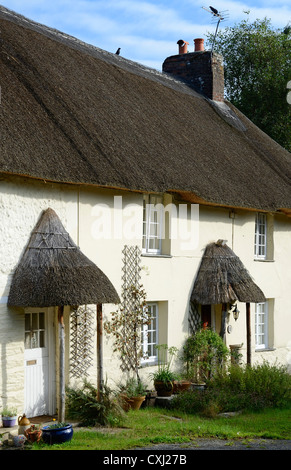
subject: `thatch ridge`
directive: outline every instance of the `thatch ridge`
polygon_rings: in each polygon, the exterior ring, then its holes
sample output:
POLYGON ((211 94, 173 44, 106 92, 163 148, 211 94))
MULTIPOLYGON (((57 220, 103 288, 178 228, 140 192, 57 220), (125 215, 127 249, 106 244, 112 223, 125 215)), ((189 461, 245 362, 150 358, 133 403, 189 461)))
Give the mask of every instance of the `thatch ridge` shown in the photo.
POLYGON ((260 302, 265 301, 265 297, 262 291, 256 284, 238 256, 225 243, 219 242, 208 244, 205 249, 197 275, 194 284, 190 300, 202 305, 209 304, 217 304, 232 303, 237 300, 241 302, 260 302))
POLYGON ((109 279, 92 261, 85 256, 73 241, 53 209, 48 208, 41 216, 32 233, 29 242, 13 276, 8 299, 8 305, 22 307, 40 307, 113 303, 119 303, 119 296, 109 279))
POLYGON ((0 109, 1 140, 0 145, 0 172, 62 183, 84 184, 146 192, 172 192, 193 194, 207 203, 236 207, 273 211, 291 207, 291 155, 266 135, 234 108, 230 106, 245 130, 241 131, 233 126, 206 99, 184 84, 162 73, 84 43, 64 34, 33 22, 0 7, 1 52, 0 61, 2 90, 7 82, 0 109))

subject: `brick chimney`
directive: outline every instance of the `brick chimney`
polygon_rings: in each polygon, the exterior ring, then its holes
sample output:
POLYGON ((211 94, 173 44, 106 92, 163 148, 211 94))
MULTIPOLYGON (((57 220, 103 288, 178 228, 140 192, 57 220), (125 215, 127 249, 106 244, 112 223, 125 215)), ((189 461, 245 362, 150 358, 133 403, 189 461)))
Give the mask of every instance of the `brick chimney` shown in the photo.
POLYGON ((204 39, 198 38, 194 40, 195 47, 194 52, 187 52, 187 48, 181 46, 188 43, 182 40, 178 40, 179 50, 179 54, 167 58, 163 64, 163 72, 171 74, 185 82, 198 92, 215 101, 224 101, 224 77, 223 60, 222 56, 214 52, 204 50, 204 39))

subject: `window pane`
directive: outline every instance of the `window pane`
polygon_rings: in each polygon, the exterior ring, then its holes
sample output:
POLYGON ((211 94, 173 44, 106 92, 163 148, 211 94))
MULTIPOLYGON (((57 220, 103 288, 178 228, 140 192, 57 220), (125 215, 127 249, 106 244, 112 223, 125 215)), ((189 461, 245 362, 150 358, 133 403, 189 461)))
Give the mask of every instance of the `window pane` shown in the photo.
POLYGON ((37 330, 38 328, 38 315, 37 313, 33 313, 32 316, 32 328, 33 330, 37 330))
POLYGON ((156 345, 158 340, 157 325, 157 304, 147 304, 147 311, 148 319, 150 320, 149 324, 143 325, 142 331, 143 351, 146 357, 144 357, 144 361, 154 360, 157 353, 156 349, 156 345))
POLYGON ((163 211, 162 201, 162 197, 154 195, 145 195, 143 203, 143 250, 147 252, 158 253, 160 252, 161 247, 162 209, 163 211))
POLYGON ((39 334, 39 347, 41 348, 45 347, 45 343, 44 339, 45 335, 44 331, 40 331, 39 334))
POLYGON ((45 324, 44 322, 45 316, 44 312, 40 312, 39 315, 39 329, 44 330, 45 328, 45 324))
POLYGON ((25 330, 28 331, 30 330, 30 314, 25 314, 25 330))
POLYGON ((268 342, 267 319, 267 304, 263 302, 261 303, 256 304, 255 311, 255 343, 256 347, 262 348, 266 348, 268 346, 268 342))
POLYGON ((31 348, 30 339, 30 332, 26 332, 25 335, 25 343, 24 345, 25 349, 29 349, 31 348))
POLYGON ((25 349, 32 349, 41 348, 45 347, 45 312, 38 312, 36 313, 29 313, 25 314, 25 334, 24 343, 25 349))
POLYGON ((266 222, 267 222, 266 215, 264 214, 257 214, 256 218, 255 229, 255 234, 254 241, 255 245, 254 250, 255 256, 262 258, 266 258, 266 245, 267 239, 266 235, 267 231, 267 227, 266 222))
POLYGON ((31 347, 32 349, 37 348, 38 348, 38 332, 33 331, 31 335, 31 347))

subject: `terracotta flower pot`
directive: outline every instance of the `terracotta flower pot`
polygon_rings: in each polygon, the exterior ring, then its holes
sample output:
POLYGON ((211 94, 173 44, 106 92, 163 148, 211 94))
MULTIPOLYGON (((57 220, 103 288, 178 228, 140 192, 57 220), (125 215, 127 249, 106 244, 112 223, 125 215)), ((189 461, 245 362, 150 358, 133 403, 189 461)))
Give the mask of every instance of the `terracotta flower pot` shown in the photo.
POLYGON ((31 427, 25 430, 24 434, 28 441, 31 442, 39 442, 41 438, 42 434, 42 433, 41 429, 36 428, 35 425, 32 425, 31 427))
POLYGON ((183 380, 181 381, 174 381, 173 384, 173 393, 176 394, 180 392, 182 392, 190 388, 191 384, 191 382, 189 381, 183 380))
POLYGON ((128 398, 125 394, 121 394, 122 402, 122 406, 125 411, 127 411, 130 409, 138 410, 145 399, 145 396, 139 396, 128 398))
POLYGON ((160 397, 164 397, 171 396, 173 392, 173 384, 171 381, 167 381, 167 382, 155 380, 154 383, 155 389, 157 392, 157 396, 160 397))

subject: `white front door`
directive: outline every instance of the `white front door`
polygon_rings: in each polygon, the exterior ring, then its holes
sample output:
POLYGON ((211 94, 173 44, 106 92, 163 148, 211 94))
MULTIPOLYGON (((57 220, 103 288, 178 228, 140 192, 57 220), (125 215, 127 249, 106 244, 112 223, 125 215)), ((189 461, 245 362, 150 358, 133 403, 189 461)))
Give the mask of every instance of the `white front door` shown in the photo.
POLYGON ((50 330, 53 323, 51 317, 49 322, 48 308, 43 309, 30 309, 25 312, 25 351, 24 355, 25 365, 25 411, 26 416, 31 417, 47 414, 54 414, 54 388, 53 384, 55 383, 53 372, 49 359, 49 355, 52 345, 50 330))

